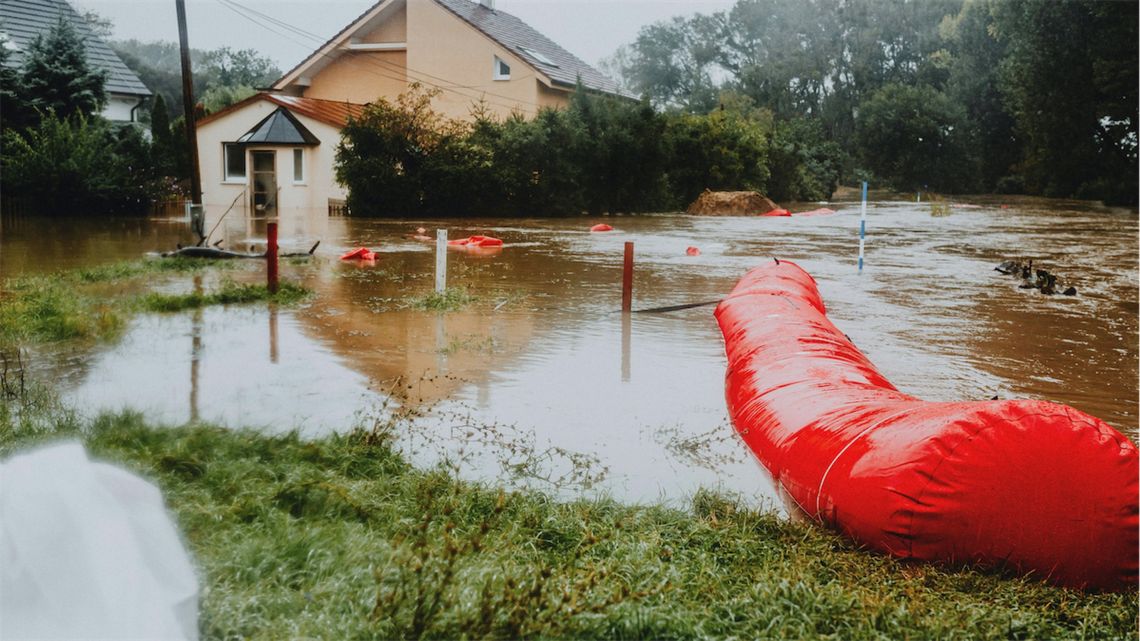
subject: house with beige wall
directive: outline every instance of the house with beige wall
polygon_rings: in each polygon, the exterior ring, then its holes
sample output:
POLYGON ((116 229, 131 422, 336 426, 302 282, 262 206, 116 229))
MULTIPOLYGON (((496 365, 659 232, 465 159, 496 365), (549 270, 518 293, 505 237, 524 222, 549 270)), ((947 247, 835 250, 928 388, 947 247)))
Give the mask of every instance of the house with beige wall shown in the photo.
POLYGON ((263 92, 198 121, 198 143, 206 218, 217 217, 233 202, 248 218, 282 217, 282 233, 288 233, 287 212, 304 209, 325 211, 345 198, 345 189, 336 183, 333 168, 340 130, 351 116, 360 115, 365 105, 381 98, 392 100, 414 83, 439 92, 432 105, 440 114, 457 119, 471 118, 475 106, 503 118, 517 113, 529 117, 543 107, 565 107, 578 86, 601 93, 624 95, 615 83, 516 17, 496 9, 492 0, 380 0, 263 92))

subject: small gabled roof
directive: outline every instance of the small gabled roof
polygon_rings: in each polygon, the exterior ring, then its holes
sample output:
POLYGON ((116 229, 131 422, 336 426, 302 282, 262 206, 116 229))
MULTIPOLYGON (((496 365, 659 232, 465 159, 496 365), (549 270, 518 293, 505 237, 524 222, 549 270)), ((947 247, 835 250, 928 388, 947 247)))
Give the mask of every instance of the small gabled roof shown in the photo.
POLYGON ((247 132, 238 138, 236 142, 245 144, 294 145, 319 145, 320 141, 285 108, 280 106, 247 132))
POLYGON ((148 96, 153 94, 103 40, 97 36, 83 18, 64 0, 3 0, 0 4, 0 29, 15 48, 11 49, 6 65, 14 69, 22 66, 30 45, 38 35, 47 35, 62 17, 72 25, 84 42, 88 64, 108 72, 105 88, 108 93, 148 96))
POLYGON ((264 100, 285 108, 293 114, 298 114, 338 128, 343 128, 350 118, 359 118, 363 113, 364 105, 354 103, 290 96, 262 92, 197 120, 199 126, 215 120, 255 102, 264 100))
POLYGON ((580 79, 583 86, 590 89, 618 95, 625 95, 615 82, 575 56, 515 16, 497 9, 491 9, 479 3, 468 0, 434 0, 439 4, 530 64, 547 76, 556 84, 570 88, 575 87, 580 79))
MULTIPOLYGON (((439 5, 470 25, 501 46, 511 51, 557 85, 567 88, 574 88, 580 79, 584 88, 627 97, 637 97, 621 90, 616 83, 516 17, 500 10, 492 10, 473 0, 432 0, 439 5)), ((285 80, 298 76, 326 56, 336 55, 332 45, 348 38, 371 23, 380 14, 379 9, 392 0, 380 0, 272 84, 272 88, 284 90, 285 80)))

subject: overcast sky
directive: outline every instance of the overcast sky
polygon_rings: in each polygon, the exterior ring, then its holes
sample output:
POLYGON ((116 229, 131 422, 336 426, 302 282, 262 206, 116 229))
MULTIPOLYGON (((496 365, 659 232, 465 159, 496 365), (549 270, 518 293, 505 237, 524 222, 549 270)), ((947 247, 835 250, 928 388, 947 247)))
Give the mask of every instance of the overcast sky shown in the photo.
MULTIPOLYGON (((211 49, 224 46, 240 49, 252 48, 275 61, 284 70, 292 67, 372 5, 376 0, 322 0, 292 1, 236 0, 241 4, 312 35, 300 35, 281 26, 255 22, 222 4, 219 0, 187 0, 188 29, 191 46, 198 49, 211 49)), ((496 7, 520 18, 588 63, 595 64, 622 45, 633 41, 641 27, 677 15, 712 12, 729 8, 735 2, 725 0, 497 0, 496 7)), ((174 0, 71 0, 78 10, 92 10, 114 22, 116 39, 162 40, 177 41, 177 27, 174 0)))

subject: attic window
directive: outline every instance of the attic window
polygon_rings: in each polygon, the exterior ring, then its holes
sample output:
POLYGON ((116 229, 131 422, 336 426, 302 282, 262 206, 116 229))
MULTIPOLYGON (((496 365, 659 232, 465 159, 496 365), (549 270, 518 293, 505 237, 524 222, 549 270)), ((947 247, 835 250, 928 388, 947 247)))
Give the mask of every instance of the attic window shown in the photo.
POLYGON ((510 67, 501 59, 497 56, 494 56, 494 69, 493 80, 510 80, 510 67))
POLYGON ((528 55, 544 65, 557 68, 559 66, 546 56, 540 52, 530 48, 520 46, 518 49, 523 53, 528 55))

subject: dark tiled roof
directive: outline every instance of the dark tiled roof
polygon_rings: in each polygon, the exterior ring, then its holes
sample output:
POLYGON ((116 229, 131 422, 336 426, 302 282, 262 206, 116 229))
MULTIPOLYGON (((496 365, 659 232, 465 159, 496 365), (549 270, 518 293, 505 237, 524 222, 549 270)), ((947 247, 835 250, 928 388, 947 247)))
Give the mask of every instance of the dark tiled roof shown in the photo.
POLYGON ((57 23, 61 15, 73 25, 85 44, 89 65, 109 71, 105 87, 108 92, 142 96, 150 96, 151 92, 102 39, 95 35, 87 24, 65 0, 1 0, 0 5, 0 32, 6 33, 9 40, 19 48, 9 54, 7 65, 16 68, 22 65, 28 48, 37 35, 46 35, 57 23))
POLYGON ((302 115, 335 127, 342 128, 347 124, 349 118, 358 118, 363 114, 364 105, 354 103, 272 94, 262 92, 197 120, 198 125, 205 124, 260 100, 265 100, 287 109, 292 113, 302 115))
POLYGON ((559 85, 570 87, 575 86, 580 78, 585 88, 621 95, 630 95, 620 91, 616 83, 516 17, 500 10, 492 10, 472 0, 434 0, 441 5, 541 71, 559 85), (534 51, 551 61, 554 65, 547 64, 527 50, 534 51))
POLYGON ((238 138, 237 142, 255 144, 317 145, 321 142, 292 115, 283 107, 278 107, 275 111, 258 123, 245 134, 238 138))

